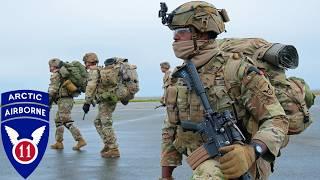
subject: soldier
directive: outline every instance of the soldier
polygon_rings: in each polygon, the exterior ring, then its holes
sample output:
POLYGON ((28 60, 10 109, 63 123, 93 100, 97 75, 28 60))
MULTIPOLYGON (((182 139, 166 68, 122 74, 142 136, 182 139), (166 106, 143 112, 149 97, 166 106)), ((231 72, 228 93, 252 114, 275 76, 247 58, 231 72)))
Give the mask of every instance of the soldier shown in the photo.
POLYGON ((71 112, 74 104, 73 97, 79 94, 74 93, 70 93, 64 85, 63 87, 63 80, 59 72, 62 64, 62 61, 56 58, 49 60, 49 67, 52 74, 50 80, 49 88, 48 91, 50 99, 50 106, 54 100, 58 106, 58 111, 55 119, 56 131, 55 135, 56 143, 50 146, 53 149, 62 149, 64 148, 63 144, 63 140, 64 126, 70 131, 74 139, 78 143, 71 149, 76 150, 80 150, 80 148, 86 145, 86 143, 81 134, 79 130, 74 124, 71 118, 71 112))
POLYGON ((225 54, 220 51, 215 40, 217 35, 225 31, 224 22, 229 21, 225 10, 218 9, 210 3, 199 1, 192 1, 181 5, 169 14, 163 16, 163 23, 174 31, 173 49, 176 56, 183 60, 191 60, 196 67, 209 99, 210 104, 215 111, 220 112, 230 110, 237 120, 237 125, 246 137, 245 143, 240 142, 219 148, 222 157, 208 158, 206 154, 198 154, 200 147, 207 141, 196 132, 185 130, 180 124, 183 119, 197 124, 203 120, 204 111, 199 99, 194 90, 188 91, 186 85, 178 79, 172 79, 172 83, 167 89, 166 103, 167 107, 167 119, 162 131, 162 152, 161 157, 162 179, 173 179, 172 174, 175 167, 181 165, 182 154, 186 155, 189 165, 194 169, 192 179, 233 179, 238 178, 246 172, 250 173, 252 179, 267 179, 271 171, 271 164, 279 154, 279 150, 288 131, 288 120, 282 108, 275 95, 274 89, 261 72, 250 63, 250 59, 239 54, 225 54))
MULTIPOLYGON (((115 94, 115 84, 104 84, 101 78, 101 74, 102 68, 97 66, 98 62, 99 62, 96 53, 87 53, 83 58, 86 67, 89 72, 88 83, 86 88, 85 101, 83 108, 84 113, 88 113, 91 105, 95 105, 95 102, 99 103, 98 108, 98 114, 94 122, 95 127, 98 133, 103 141, 104 145, 103 149, 100 152, 102 157, 107 158, 120 157, 120 153, 118 148, 117 139, 114 130, 112 126, 113 123, 112 118, 112 114, 115 109, 117 101, 117 98, 115 94)), ((111 79, 116 78, 117 74, 112 74, 110 70, 111 79)), ((112 68, 112 64, 110 64, 110 68, 112 68)))
POLYGON ((165 97, 165 93, 167 86, 168 88, 171 71, 170 70, 170 66, 169 62, 163 62, 161 63, 160 64, 160 68, 162 73, 164 73, 163 82, 163 87, 162 87, 164 90, 163 96, 162 96, 160 101, 161 103, 161 104, 165 105, 165 100, 164 102, 165 97))

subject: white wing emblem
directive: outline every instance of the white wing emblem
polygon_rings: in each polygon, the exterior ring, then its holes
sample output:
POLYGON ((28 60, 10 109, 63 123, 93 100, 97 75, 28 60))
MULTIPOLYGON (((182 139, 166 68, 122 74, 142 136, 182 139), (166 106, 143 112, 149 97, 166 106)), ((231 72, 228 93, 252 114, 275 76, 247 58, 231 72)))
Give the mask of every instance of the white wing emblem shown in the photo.
POLYGON ((7 126, 5 126, 5 129, 9 137, 11 142, 13 145, 17 144, 19 135, 18 132, 11 128, 7 126))
POLYGON ((43 126, 39 128, 34 131, 31 135, 33 138, 33 140, 32 140, 34 144, 38 145, 38 143, 39 143, 42 136, 44 132, 45 128, 45 126, 43 126))

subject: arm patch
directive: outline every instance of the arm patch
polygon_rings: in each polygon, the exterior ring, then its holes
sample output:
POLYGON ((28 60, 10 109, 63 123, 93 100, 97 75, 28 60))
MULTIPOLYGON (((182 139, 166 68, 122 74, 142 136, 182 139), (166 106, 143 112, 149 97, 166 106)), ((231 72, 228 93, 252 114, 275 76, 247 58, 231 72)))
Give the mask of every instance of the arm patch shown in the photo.
POLYGON ((248 75, 252 72, 255 72, 260 75, 264 75, 264 72, 253 66, 250 66, 247 71, 246 75, 248 75))

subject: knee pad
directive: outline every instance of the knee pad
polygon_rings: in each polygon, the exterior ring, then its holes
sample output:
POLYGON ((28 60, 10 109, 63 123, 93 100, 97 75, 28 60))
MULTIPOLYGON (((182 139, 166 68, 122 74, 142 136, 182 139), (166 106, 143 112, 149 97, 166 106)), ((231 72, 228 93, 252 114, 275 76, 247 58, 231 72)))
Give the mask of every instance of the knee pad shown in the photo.
POLYGON ((56 125, 56 129, 57 128, 61 126, 63 126, 63 123, 61 122, 56 122, 55 127, 56 125))
POLYGON ((70 122, 65 122, 64 125, 66 128, 71 129, 69 128, 73 125, 73 121, 68 121, 70 122))

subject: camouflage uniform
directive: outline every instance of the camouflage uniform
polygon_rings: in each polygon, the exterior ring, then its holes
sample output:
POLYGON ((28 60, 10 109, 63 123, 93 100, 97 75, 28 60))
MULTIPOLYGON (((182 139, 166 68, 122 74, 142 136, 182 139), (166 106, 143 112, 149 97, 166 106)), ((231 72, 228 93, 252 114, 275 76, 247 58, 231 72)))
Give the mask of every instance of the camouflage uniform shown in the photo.
POLYGON ((170 80, 171 71, 169 70, 167 71, 166 71, 164 76, 163 79, 163 89, 165 89, 169 86, 170 82, 169 80, 170 80))
MULTIPOLYGON (((271 171, 270 164, 277 156, 288 130, 288 120, 285 113, 275 95, 274 89, 266 78, 255 68, 248 57, 244 57, 239 54, 225 54, 219 50, 217 43, 214 39, 208 40, 194 40, 200 48, 196 51, 191 51, 193 53, 192 62, 196 65, 201 80, 204 86, 212 108, 216 111, 221 112, 227 110, 232 111, 238 121, 237 124, 246 137, 246 143, 249 144, 253 140, 258 140, 266 145, 268 150, 265 154, 254 162, 249 171, 254 179, 267 179, 271 171)), ((190 156, 196 150, 205 143, 198 133, 183 130, 179 122, 183 120, 199 123, 203 120, 203 108, 198 97, 194 91, 188 91, 186 85, 179 79, 172 79, 172 83, 167 89, 167 97, 166 101, 168 118, 165 123, 162 134, 162 147, 161 166, 177 166, 181 164, 182 155, 190 156)), ((193 15, 189 8, 196 9, 205 6, 205 8, 195 12, 207 11, 215 15, 213 23, 219 19, 222 12, 218 12, 213 5, 201 1, 187 3, 179 7, 173 12, 181 16, 186 13, 186 22, 173 16, 172 23, 168 25, 170 29, 175 29, 174 24, 181 26, 196 18, 188 18, 193 15)), ((207 159, 194 169, 192 179, 225 179, 224 175, 220 169, 219 158, 207 159)), ((211 28, 218 34, 224 31, 224 27, 223 23, 217 23, 218 25, 211 27, 210 20, 206 19, 206 26, 211 28)), ((173 44, 176 56, 185 60, 190 59, 186 56, 182 57, 187 50, 183 50, 179 55, 178 49, 176 52, 175 43, 173 44)), ((202 18, 193 24, 199 31, 198 25, 202 18)), ((196 48, 191 39, 190 46, 196 48)))
POLYGON ((164 89, 163 96, 161 98, 161 103, 164 104, 165 104, 166 90, 166 89, 169 85, 170 83, 170 79, 171 71, 169 70, 167 71, 166 71, 164 76, 163 79, 163 87, 162 85, 163 91, 164 89))
POLYGON ((55 138, 57 142, 62 142, 63 140, 64 126, 70 131, 75 141, 83 140, 82 136, 79 130, 73 123, 74 122, 71 117, 71 109, 72 111, 74 101, 73 100, 73 94, 70 94, 66 88, 66 87, 62 86, 62 80, 61 76, 58 71, 51 74, 50 82, 48 92, 50 96, 50 98, 55 98, 53 99, 57 100, 58 110, 55 120, 56 128, 55 138))
POLYGON ((116 135, 113 128, 112 114, 116 107, 117 99, 112 99, 111 101, 106 99, 105 95, 115 97, 116 86, 110 86, 101 84, 100 71, 103 69, 99 67, 94 67, 89 69, 89 74, 88 83, 86 89, 85 103, 90 104, 98 103, 98 114, 94 122, 95 127, 98 133, 105 144, 105 148, 100 152, 103 153, 115 149, 118 151, 118 147, 116 135))

